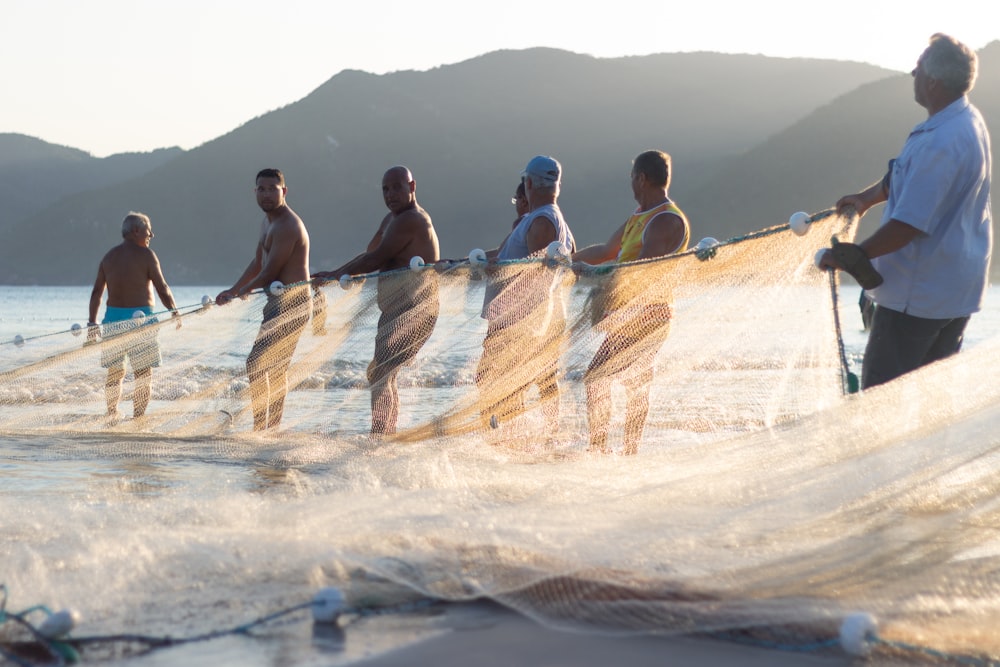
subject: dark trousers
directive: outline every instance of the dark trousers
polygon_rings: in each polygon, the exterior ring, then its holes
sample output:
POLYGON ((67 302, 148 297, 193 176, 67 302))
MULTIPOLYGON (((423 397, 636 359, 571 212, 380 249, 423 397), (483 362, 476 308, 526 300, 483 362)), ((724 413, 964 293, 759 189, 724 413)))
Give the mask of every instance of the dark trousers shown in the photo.
POLYGON ((864 355, 862 370, 862 389, 882 384, 923 366, 955 354, 960 350, 969 316, 950 319, 925 319, 878 306, 873 315, 870 334, 864 355))

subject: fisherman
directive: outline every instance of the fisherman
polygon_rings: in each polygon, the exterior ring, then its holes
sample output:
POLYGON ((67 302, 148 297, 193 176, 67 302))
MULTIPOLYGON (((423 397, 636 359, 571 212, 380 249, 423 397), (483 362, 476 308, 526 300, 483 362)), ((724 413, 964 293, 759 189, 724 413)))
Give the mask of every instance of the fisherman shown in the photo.
MULTIPOLYGON (((626 388, 627 398, 623 454, 637 453, 647 417, 655 356, 669 333, 671 310, 662 286, 650 290, 650 285, 636 284, 618 271, 596 296, 593 302, 595 327, 606 331, 606 336, 590 364, 585 375, 591 451, 608 453, 607 440, 611 409, 611 383, 617 377, 626 388)), ((660 257, 686 250, 690 239, 690 227, 686 216, 669 197, 668 191, 672 173, 671 157, 663 151, 651 150, 640 154, 634 159, 631 174, 631 189, 638 206, 626 222, 619 227, 605 243, 588 246, 573 255, 573 261, 594 264, 609 262, 620 263, 660 257)))
MULTIPOLYGON (((512 275, 506 276, 494 271, 484 299, 482 315, 489 322, 475 379, 484 400, 481 412, 483 419, 493 428, 524 411, 524 393, 533 385, 537 385, 542 408, 549 426, 554 431, 558 426, 559 404, 558 365, 565 328, 565 306, 547 267, 540 265, 511 269, 512 275)), ((497 250, 487 253, 488 258, 503 261, 542 255, 555 242, 566 257, 576 249, 573 235, 558 205, 561 184, 562 168, 557 159, 539 154, 530 160, 521 175, 528 211, 519 217, 512 231, 497 250)))
POLYGON ((165 307, 171 311, 179 329, 181 322, 174 297, 164 278, 157 255, 149 246, 154 235, 148 215, 134 211, 127 214, 122 223, 122 243, 110 249, 101 260, 89 302, 88 343, 96 342, 99 332, 96 316, 106 287, 108 294, 105 316, 102 321, 105 344, 102 350, 102 367, 107 368, 106 393, 107 415, 110 421, 117 421, 126 357, 131 365, 135 378, 133 397, 133 417, 144 417, 151 395, 152 368, 161 366, 161 358, 158 339, 157 319, 152 317, 153 288, 165 307), (149 326, 141 331, 135 331, 141 325, 149 326))
POLYGON ((978 61, 975 51, 951 37, 937 32, 912 71, 915 101, 928 111, 928 119, 915 127, 884 177, 859 193, 841 197, 836 208, 853 207, 860 216, 876 204, 886 202, 880 227, 860 244, 838 243, 820 256, 819 267, 845 270, 852 274, 876 305, 862 365, 861 389, 870 388, 959 352, 970 316, 982 308, 987 286, 993 238, 990 204, 991 156, 989 133, 980 113, 966 97, 976 81, 978 61))
MULTIPOLYGON (((372 435, 376 437, 396 434, 399 410, 399 402, 396 378, 401 368, 413 360, 434 331, 439 311, 438 280, 434 271, 396 273, 378 277, 378 304, 381 312, 376 337, 374 357, 368 368, 367 374, 371 393, 372 435)), ((373 272, 386 272, 407 267, 415 256, 428 265, 440 260, 438 239, 430 215, 417 202, 415 180, 407 166, 394 166, 386 171, 382 180, 383 199, 389 211, 382 220, 366 251, 334 270, 314 273, 314 278, 323 280, 373 272)))
POLYGON ((303 221, 286 203, 287 189, 284 175, 280 170, 267 168, 258 172, 255 181, 256 202, 264 213, 255 253, 244 272, 232 287, 219 293, 215 301, 222 306, 235 298, 245 298, 253 290, 264 288, 268 295, 259 332, 246 362, 255 432, 277 427, 282 419, 285 399, 288 391, 287 373, 298 341, 309 319, 311 306, 311 293, 308 285, 303 284, 309 279, 309 236, 303 221), (276 290, 271 287, 276 282, 282 286, 276 290))

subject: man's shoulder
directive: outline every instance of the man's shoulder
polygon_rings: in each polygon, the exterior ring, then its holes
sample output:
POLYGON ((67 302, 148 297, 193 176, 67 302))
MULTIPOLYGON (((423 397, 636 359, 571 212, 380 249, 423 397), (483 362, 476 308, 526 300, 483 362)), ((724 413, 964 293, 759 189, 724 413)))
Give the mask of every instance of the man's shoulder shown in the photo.
POLYGON ((386 227, 393 227, 398 229, 411 231, 424 228, 433 228, 433 223, 430 214, 423 208, 418 205, 395 214, 391 214, 386 220, 386 227))
POLYGON ((125 242, 115 246, 108 250, 104 257, 104 261, 118 262, 121 261, 133 261, 146 258, 155 257, 152 249, 125 242))
POLYGON ((418 204, 415 206, 400 213, 397 217, 406 219, 412 222, 417 222, 430 225, 433 224, 432 219, 428 211, 418 204))
POLYGON ((271 228, 280 232, 301 235, 306 234, 306 229, 303 219, 290 208, 286 207, 286 209, 281 216, 271 222, 271 228))

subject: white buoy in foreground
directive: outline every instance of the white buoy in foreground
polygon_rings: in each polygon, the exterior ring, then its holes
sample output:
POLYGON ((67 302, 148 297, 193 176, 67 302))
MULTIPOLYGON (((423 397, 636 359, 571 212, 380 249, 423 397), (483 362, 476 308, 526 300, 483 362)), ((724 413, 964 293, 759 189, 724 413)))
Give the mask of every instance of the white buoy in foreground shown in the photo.
POLYGON ((849 655, 863 657, 870 653, 872 640, 877 637, 877 623, 875 618, 870 614, 863 612, 856 612, 847 616, 842 623, 839 634, 841 646, 849 655))
POLYGON ((276 296, 280 296, 284 293, 285 285, 281 281, 275 280, 270 284, 269 289, 270 294, 276 296))
POLYGON ((37 631, 44 637, 50 639, 59 639, 67 636, 74 628, 78 619, 77 614, 71 610, 62 610, 51 614, 38 626, 37 631))
POLYGON ((141 320, 145 318, 147 314, 143 311, 141 310, 137 310, 132 313, 132 318, 136 320, 141 320))
POLYGON ((78 323, 74 323, 71 327, 71 332, 74 337, 78 337, 82 332, 82 326, 78 323))
POLYGON ((789 225, 791 229, 796 235, 801 236, 805 235, 809 231, 812 220, 808 213, 801 211, 792 214, 789 219, 789 225))
POLYGON ((484 264, 488 262, 486 253, 483 249, 477 248, 470 251, 469 256, 470 264, 475 265, 484 264))
POLYGON ((820 248, 816 253, 814 259, 814 263, 817 268, 821 268, 820 263, 824 253, 827 251, 827 248, 820 248))
POLYGON ((699 241, 695 248, 696 250, 701 251, 708 250, 715 247, 719 245, 719 241, 712 237, 706 237, 699 241))
POLYGON ((208 295, 206 294, 201 297, 201 304, 203 308, 207 308, 214 304, 214 300, 208 295))
POLYGON ((334 623, 344 608, 344 597, 341 591, 335 587, 326 587, 319 590, 314 596, 312 602, 312 612, 315 623, 334 623))
POLYGON ((14 337, 13 341, 15 345, 15 346, 20 347, 19 348, 24 346, 25 341, 22 335, 18 334, 14 337))
POLYGON ((412 270, 418 270, 424 267, 425 265, 422 257, 418 256, 411 257, 409 264, 409 268, 412 270))
POLYGON ((352 285, 353 281, 349 274, 342 274, 339 279, 339 284, 341 288, 346 291, 350 289, 352 285))

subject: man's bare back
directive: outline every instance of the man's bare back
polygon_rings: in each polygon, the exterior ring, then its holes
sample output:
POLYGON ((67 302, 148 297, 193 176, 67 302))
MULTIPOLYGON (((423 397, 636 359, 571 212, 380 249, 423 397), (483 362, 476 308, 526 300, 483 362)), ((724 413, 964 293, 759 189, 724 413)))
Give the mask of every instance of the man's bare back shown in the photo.
POLYGON ((176 313, 176 302, 163 276, 158 258, 148 245, 153 237, 152 229, 147 216, 131 213, 126 218, 127 229, 123 228, 123 242, 109 250, 101 260, 91 297, 89 311, 89 322, 96 322, 101 299, 106 288, 108 293, 107 307, 134 308, 154 305, 154 288, 165 306, 176 313))
POLYGON ((109 250, 101 261, 100 268, 104 274, 108 294, 107 305, 124 308, 154 305, 153 281, 161 274, 159 264, 152 250, 126 242, 109 250))

